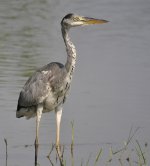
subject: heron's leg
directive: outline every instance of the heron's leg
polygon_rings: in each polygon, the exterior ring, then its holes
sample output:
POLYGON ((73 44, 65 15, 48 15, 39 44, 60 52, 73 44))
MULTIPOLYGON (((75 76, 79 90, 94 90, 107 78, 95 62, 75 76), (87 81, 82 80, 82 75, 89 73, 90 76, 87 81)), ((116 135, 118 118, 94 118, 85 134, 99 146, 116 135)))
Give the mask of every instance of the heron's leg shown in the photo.
POLYGON ((62 112, 62 107, 57 107, 55 111, 56 115, 56 147, 59 147, 60 143, 60 127, 62 112))
POLYGON ((39 138, 39 126, 40 122, 43 109, 43 106, 42 105, 38 105, 36 115, 36 137, 35 144, 38 145, 39 143, 38 136, 39 138))
POLYGON ((38 141, 39 133, 39 126, 42 113, 43 109, 43 106, 42 105, 38 105, 36 115, 36 133, 35 146, 35 166, 37 165, 38 150, 39 141, 39 139, 38 141))

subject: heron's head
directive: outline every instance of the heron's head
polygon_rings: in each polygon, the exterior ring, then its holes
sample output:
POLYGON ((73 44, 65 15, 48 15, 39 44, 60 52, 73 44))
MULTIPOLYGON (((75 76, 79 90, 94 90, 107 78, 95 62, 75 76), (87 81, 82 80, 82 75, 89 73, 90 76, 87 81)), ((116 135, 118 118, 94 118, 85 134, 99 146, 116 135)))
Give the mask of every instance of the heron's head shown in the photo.
POLYGON ((80 26, 84 25, 99 24, 107 23, 108 21, 100 19, 91 18, 77 15, 71 13, 69 14, 68 14, 62 19, 61 24, 62 26, 68 29, 72 27, 80 26))

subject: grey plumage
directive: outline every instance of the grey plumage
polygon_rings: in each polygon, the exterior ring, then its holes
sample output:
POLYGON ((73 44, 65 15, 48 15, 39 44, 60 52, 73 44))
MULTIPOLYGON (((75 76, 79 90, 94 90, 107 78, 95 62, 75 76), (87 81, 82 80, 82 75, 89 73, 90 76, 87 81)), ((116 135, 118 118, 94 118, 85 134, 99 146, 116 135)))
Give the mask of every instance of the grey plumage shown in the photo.
POLYGON ((49 64, 36 71, 28 80, 25 84, 21 92, 18 100, 18 104, 16 113, 16 117, 19 118, 24 116, 28 119, 32 117, 36 116, 36 138, 35 145, 38 145, 38 141, 39 125, 42 113, 48 112, 54 110, 56 114, 56 143, 57 147, 59 144, 59 140, 60 126, 62 111, 62 106, 64 102, 71 83, 73 73, 75 68, 76 58, 76 50, 74 45, 71 41, 69 37, 68 32, 71 27, 82 26, 80 25, 99 24, 105 23, 108 21, 104 20, 96 19, 92 18, 84 17, 73 14, 68 14, 63 18, 61 22, 61 26, 62 34, 66 48, 67 56, 67 60, 65 64, 65 65, 55 62, 49 64))
POLYGON ((67 71, 63 64, 57 63, 58 62, 53 62, 37 70, 28 80, 20 93, 16 115, 18 118, 24 116, 28 118, 30 118, 36 116, 36 111, 37 105, 43 103, 44 107, 43 112, 47 112, 52 111, 58 106, 63 103, 66 97, 66 94, 69 88, 69 83, 68 83, 66 78, 67 74, 67 71), (51 96, 53 101, 51 101, 53 106, 51 106, 48 108, 46 104, 49 93, 54 94, 52 95, 51 96))

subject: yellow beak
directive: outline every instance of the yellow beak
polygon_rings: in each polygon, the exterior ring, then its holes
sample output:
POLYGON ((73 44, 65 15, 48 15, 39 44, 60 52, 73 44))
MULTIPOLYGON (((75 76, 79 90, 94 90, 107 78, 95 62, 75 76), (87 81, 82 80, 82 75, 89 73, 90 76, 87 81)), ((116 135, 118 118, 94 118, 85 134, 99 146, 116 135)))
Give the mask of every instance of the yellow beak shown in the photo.
POLYGON ((97 24, 101 24, 109 22, 110 21, 105 20, 92 18, 86 17, 82 17, 81 21, 83 21, 83 25, 97 24))

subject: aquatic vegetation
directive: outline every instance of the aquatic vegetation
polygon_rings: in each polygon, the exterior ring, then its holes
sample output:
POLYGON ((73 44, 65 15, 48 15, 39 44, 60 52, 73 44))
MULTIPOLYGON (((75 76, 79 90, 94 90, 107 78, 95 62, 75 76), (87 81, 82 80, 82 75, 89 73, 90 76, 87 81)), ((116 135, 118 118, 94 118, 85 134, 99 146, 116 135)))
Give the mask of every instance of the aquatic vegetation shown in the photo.
MULTIPOLYGON (((53 166, 59 165, 62 166, 74 166, 78 165, 75 163, 80 163, 80 166, 115 166, 128 166, 148 166, 148 143, 142 143, 136 139, 136 133, 139 129, 140 128, 136 128, 134 131, 131 127, 127 140, 123 142, 123 144, 120 148, 116 148, 116 146, 114 145, 109 145, 109 153, 104 155, 104 151, 106 151, 106 147, 100 147, 98 151, 96 152, 90 153, 92 152, 88 151, 89 155, 87 159, 83 158, 85 159, 80 158, 76 159, 76 154, 75 148, 81 148, 76 146, 75 142, 75 138, 74 123, 72 120, 71 125, 71 131, 72 129, 71 137, 71 141, 70 146, 62 145, 60 147, 56 147, 54 143, 50 145, 50 150, 47 156, 45 155, 49 161, 50 165, 53 166), (70 161, 68 161, 68 158, 70 158, 70 161)), ((8 141, 6 138, 4 139, 6 150, 6 166, 9 166, 7 162, 8 160, 8 155, 9 151, 8 146, 8 141)), ((36 159, 35 157, 35 166, 41 166, 38 162, 38 158, 36 159)), ((24 148, 34 147, 34 145, 25 145, 24 148)), ((36 153, 36 148, 35 151, 36 153)))

